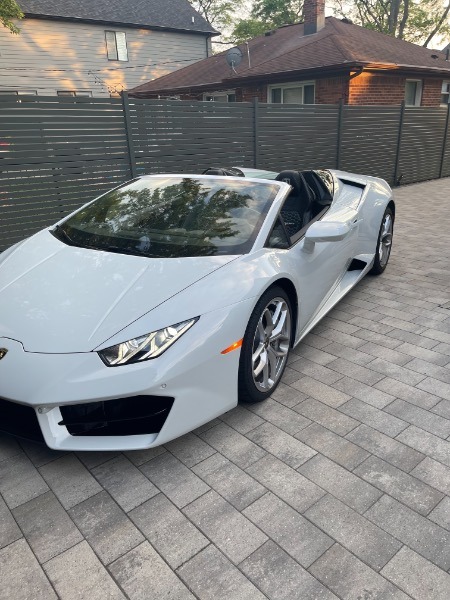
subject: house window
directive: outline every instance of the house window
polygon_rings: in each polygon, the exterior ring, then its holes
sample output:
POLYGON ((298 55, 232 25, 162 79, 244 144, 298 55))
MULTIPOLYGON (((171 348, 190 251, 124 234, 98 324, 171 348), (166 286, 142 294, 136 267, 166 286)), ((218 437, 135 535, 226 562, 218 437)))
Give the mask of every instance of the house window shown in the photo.
POLYGON ((105 31, 105 35, 108 60, 115 61, 128 61, 128 54, 126 38, 126 33, 117 31, 105 31))
POLYGON ((268 102, 272 103, 291 104, 315 104, 315 86, 314 82, 304 82, 302 83, 295 83, 276 86, 269 86, 268 91, 268 102))
POLYGON ((422 80, 406 80, 405 89, 405 102, 406 106, 420 106, 422 97, 422 80))
POLYGON ((442 85, 441 100, 441 105, 446 106, 450 103, 450 81, 443 81, 442 85))
POLYGON ((62 91, 57 91, 57 96, 70 97, 92 97, 92 92, 90 91, 80 90, 78 91, 74 90, 68 91, 70 90, 60 90, 62 91))
POLYGON ((221 91, 209 93, 203 95, 203 101, 226 102, 236 102, 236 95, 234 90, 232 91, 221 91))

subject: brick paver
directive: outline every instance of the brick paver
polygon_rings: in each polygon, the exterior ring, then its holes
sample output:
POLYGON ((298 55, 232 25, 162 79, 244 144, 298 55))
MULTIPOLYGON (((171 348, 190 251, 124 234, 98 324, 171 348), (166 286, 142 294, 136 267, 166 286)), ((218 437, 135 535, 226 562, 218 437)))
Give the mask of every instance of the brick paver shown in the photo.
POLYGON ((446 179, 396 189, 397 213, 394 248, 388 269, 380 278, 367 277, 326 317, 293 353, 283 383, 268 402, 236 409, 163 448, 136 452, 62 453, 0 434, 0 600, 27 598, 95 598, 231 600, 271 599, 276 600, 387 600, 449 600, 450 594, 450 181, 446 179))

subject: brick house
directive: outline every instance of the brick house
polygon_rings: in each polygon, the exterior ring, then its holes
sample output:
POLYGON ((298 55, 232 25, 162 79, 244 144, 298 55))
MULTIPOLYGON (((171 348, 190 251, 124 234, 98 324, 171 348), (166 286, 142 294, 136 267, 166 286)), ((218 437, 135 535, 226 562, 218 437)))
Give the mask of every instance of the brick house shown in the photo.
POLYGON ((134 88, 129 92, 134 96, 148 98, 171 98, 219 101, 249 101, 256 97, 262 102, 309 104, 333 104, 341 101, 351 105, 398 105, 404 100, 407 106, 438 106, 448 104, 450 96, 450 63, 448 53, 429 49, 358 26, 345 19, 324 16, 324 0, 305 0, 304 22, 270 31, 239 46, 243 57, 241 63, 232 71, 225 59, 225 52, 216 55, 134 88))

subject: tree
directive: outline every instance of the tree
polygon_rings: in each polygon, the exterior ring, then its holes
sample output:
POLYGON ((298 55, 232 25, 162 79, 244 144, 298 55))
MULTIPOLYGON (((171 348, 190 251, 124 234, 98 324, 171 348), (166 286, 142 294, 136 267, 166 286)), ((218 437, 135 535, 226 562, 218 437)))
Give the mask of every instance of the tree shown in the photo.
POLYGON ((235 11, 236 5, 232 0, 190 0, 190 2, 193 6, 206 20, 209 24, 220 31, 224 28, 228 27, 232 22, 235 11))
POLYGON ((442 36, 450 34, 449 14, 450 10, 450 0, 445 4, 440 0, 354 0, 350 3, 345 0, 334 0, 334 8, 338 14, 350 18, 355 22, 367 28, 427 47, 436 35, 442 36))
POLYGON ((302 20, 303 6, 303 0, 255 0, 252 7, 249 18, 239 20, 235 25, 232 31, 230 38, 234 43, 238 44, 253 37, 260 35, 266 31, 279 27, 285 24, 291 24, 296 23, 302 20))
POLYGON ((302 20, 303 8, 303 0, 254 0, 253 7, 251 13, 253 17, 262 20, 260 21, 270 22, 278 26, 285 24, 289 24, 298 22, 302 20))
POLYGON ((13 19, 22 19, 24 15, 16 1, 17 0, 0 0, 0 24, 10 30, 11 33, 18 34, 20 30, 13 21, 13 19))

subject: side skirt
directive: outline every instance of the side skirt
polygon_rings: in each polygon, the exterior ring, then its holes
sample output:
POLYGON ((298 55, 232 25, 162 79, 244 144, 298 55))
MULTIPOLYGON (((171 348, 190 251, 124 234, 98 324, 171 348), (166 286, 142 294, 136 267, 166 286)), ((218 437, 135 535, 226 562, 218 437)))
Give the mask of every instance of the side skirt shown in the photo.
POLYGON ((299 343, 326 315, 371 269, 374 261, 374 254, 364 254, 354 257, 352 264, 355 265, 355 261, 365 264, 364 269, 355 269, 346 271, 346 272, 339 283, 325 302, 318 310, 300 333, 295 342, 293 347, 296 347, 299 343))

